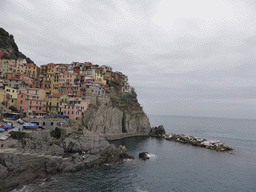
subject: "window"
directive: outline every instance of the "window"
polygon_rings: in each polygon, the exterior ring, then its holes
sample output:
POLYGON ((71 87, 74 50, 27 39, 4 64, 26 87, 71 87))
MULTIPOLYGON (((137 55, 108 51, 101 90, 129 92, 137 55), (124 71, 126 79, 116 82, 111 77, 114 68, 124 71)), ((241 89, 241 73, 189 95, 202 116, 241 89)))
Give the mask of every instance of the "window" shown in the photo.
POLYGON ((53 122, 51 122, 51 125, 53 125, 53 122))
POLYGON ((79 111, 77 111, 76 114, 79 115, 79 111))
POLYGON ((45 122, 43 122, 43 125, 45 125, 45 122))
POLYGON ((72 109, 74 109, 74 106, 72 106, 72 109))
POLYGON ((21 98, 23 98, 23 95, 21 95, 21 98))
POLYGON ((72 110, 72 114, 75 114, 73 112, 72 110))
POLYGON ((22 100, 21 99, 20 104, 22 104, 22 100))

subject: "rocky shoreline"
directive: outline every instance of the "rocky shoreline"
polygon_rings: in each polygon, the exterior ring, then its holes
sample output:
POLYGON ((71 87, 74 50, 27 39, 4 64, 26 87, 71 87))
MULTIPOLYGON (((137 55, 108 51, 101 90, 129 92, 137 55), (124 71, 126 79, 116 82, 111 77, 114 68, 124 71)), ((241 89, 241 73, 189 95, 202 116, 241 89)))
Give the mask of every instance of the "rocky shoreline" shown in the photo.
MULTIPOLYGON (((163 126, 156 127, 152 127, 149 134, 141 133, 134 134, 130 133, 116 134, 98 134, 80 126, 69 128, 59 128, 52 131, 12 131, 10 140, 14 140, 10 144, 3 149, 0 149, 0 191, 9 191, 26 184, 34 182, 39 179, 49 178, 49 176, 61 173, 75 172, 97 166, 103 165, 106 163, 111 164, 121 162, 126 159, 135 159, 132 155, 128 154, 125 146, 116 147, 110 144, 107 140, 115 140, 130 137, 152 136, 185 144, 202 147, 222 152, 227 151, 232 151, 233 149, 224 144, 214 140, 208 140, 182 134, 167 134, 163 126)), ((142 159, 149 159, 146 155, 142 159)))
POLYGON ((82 131, 78 131, 71 129, 60 129, 53 131, 15 131, 11 132, 12 145, 4 149, 0 149, 0 191, 10 191, 18 187, 29 183, 33 183, 35 180, 49 177, 49 176, 61 173, 74 172, 93 167, 102 165, 106 163, 110 164, 111 163, 121 162, 126 159, 133 159, 134 157, 127 153, 125 146, 116 147, 98 135, 85 129, 82 131))
POLYGON ((166 133, 164 128, 161 124, 160 126, 151 128, 150 135, 153 136, 162 138, 166 140, 173 141, 185 144, 189 144, 193 146, 203 147, 204 148, 218 151, 223 152, 233 151, 234 149, 224 144, 217 140, 209 140, 196 137, 182 134, 166 133))

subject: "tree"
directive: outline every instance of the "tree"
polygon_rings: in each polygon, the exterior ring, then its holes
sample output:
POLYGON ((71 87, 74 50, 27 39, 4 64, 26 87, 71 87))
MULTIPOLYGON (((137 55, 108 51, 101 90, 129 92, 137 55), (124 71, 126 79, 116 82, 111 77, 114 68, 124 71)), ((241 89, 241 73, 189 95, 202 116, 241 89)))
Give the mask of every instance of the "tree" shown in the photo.
POLYGON ((13 111, 18 111, 16 107, 12 106, 10 106, 9 109, 13 111))

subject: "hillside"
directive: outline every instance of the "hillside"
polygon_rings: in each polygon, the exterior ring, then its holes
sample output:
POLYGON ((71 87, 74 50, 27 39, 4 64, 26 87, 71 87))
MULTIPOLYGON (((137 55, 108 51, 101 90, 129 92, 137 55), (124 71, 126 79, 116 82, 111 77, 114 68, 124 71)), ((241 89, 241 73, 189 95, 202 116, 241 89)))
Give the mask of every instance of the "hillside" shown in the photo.
POLYGON ((18 47, 16 43, 15 42, 13 35, 9 34, 7 31, 2 28, 0 28, 0 50, 2 54, 2 59, 15 59, 22 58, 27 60, 27 63, 34 63, 31 59, 27 57, 21 52, 20 52, 18 47))

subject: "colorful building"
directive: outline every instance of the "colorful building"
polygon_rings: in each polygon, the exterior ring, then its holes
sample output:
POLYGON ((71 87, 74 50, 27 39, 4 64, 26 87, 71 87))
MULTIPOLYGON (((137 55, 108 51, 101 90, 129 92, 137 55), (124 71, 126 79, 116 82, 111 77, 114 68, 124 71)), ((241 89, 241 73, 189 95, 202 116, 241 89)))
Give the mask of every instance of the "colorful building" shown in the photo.
POLYGON ((53 94, 49 96, 48 99, 49 99, 48 104, 48 108, 50 113, 53 114, 57 114, 61 112, 60 107, 60 103, 66 102, 64 103, 68 102, 69 98, 67 95, 63 94, 53 94))
POLYGON ((47 99, 45 98, 46 94, 45 90, 41 89, 33 88, 30 88, 26 89, 19 89, 18 92, 17 105, 17 109, 27 116, 43 116, 47 114, 47 99))
POLYGON ((75 97, 77 98, 70 98, 69 102, 67 103, 62 103, 61 108, 61 109, 63 112, 63 114, 69 116, 69 119, 77 120, 81 118, 83 114, 83 113, 87 108, 87 107, 90 102, 83 100, 79 97, 75 97))

